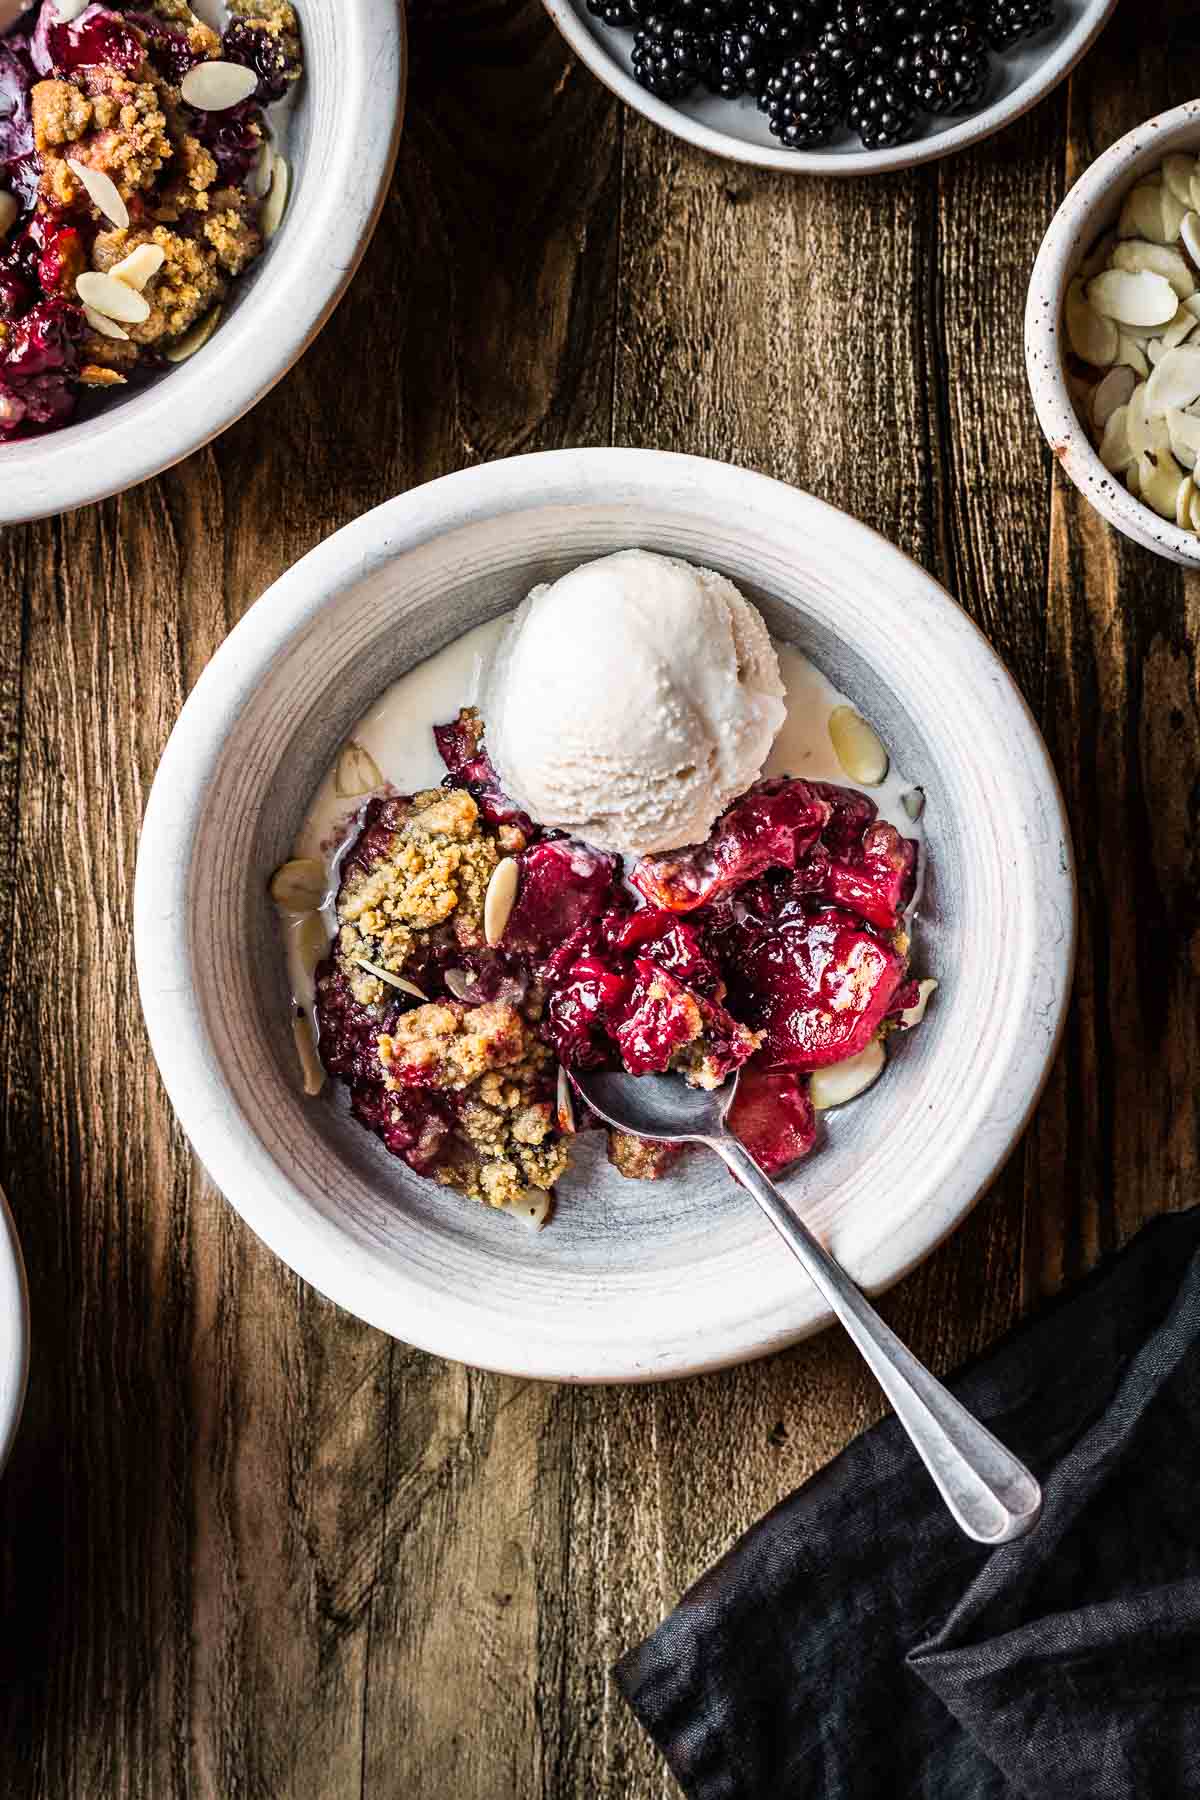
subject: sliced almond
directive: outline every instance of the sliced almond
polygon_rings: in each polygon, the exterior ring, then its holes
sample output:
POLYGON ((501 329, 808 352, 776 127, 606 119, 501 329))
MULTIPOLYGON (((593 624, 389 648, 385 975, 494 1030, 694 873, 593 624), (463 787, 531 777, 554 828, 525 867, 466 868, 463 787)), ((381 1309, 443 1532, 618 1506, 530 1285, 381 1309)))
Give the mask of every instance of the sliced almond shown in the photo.
POLYGON ((1200 418, 1194 414, 1177 408, 1169 408, 1165 416, 1171 452, 1183 468, 1192 470, 1200 457, 1200 418))
POLYGON ((1080 264, 1078 271, 1078 277, 1085 282, 1108 266, 1114 249, 1118 241, 1116 234, 1111 232, 1103 235, 1080 264))
POLYGON ((878 786, 886 777, 889 765, 888 752, 873 727, 850 706, 844 705, 832 710, 828 723, 829 735, 837 758, 843 770, 852 781, 869 786, 878 786))
POLYGON ((1128 428, 1128 406, 1118 408, 1109 417, 1098 451, 1100 459, 1109 472, 1121 474, 1136 462, 1136 455, 1129 441, 1128 428))
POLYGON ((1150 341, 1159 343, 1160 350, 1170 350, 1186 340, 1195 331, 1200 319, 1186 302, 1181 304, 1173 320, 1168 323, 1160 338, 1150 341))
POLYGON ((1144 350, 1136 340, 1122 332, 1120 333, 1116 361, 1133 369, 1134 373, 1144 379, 1149 375, 1150 365, 1144 350))
POLYGON ((1085 299, 1097 312, 1123 325, 1152 329, 1170 322, 1177 310, 1178 298, 1174 289, 1166 278, 1147 269, 1137 273, 1116 269, 1110 269, 1093 278, 1084 289, 1085 299))
POLYGON ((574 1134, 577 1130, 570 1080, 565 1066, 560 1064, 558 1071, 556 1101, 556 1119, 559 1130, 565 1134, 574 1134))
POLYGON ((92 0, 54 0, 53 10, 59 22, 64 23, 71 23, 82 14, 92 0))
POLYGON ((187 360, 205 345, 214 332, 222 314, 222 306, 216 305, 184 336, 166 348, 164 354, 168 363, 179 364, 187 360))
POLYGON ((1200 348, 1184 344, 1163 352, 1146 384, 1146 408, 1148 416, 1165 415, 1168 408, 1184 408, 1200 398, 1200 348))
POLYGON ((1175 247, 1134 239, 1118 243, 1113 252, 1111 267, 1138 274, 1146 269, 1160 275, 1170 283, 1180 301, 1197 292, 1197 282, 1182 254, 1175 247))
POLYGON ((68 166, 84 188, 95 206, 118 229, 127 229, 130 222, 127 206, 111 178, 102 171, 90 168, 75 158, 67 158, 68 166))
POLYGON ((1118 237, 1123 238, 1142 238, 1162 243, 1169 242, 1164 224, 1161 186, 1145 179, 1132 189, 1124 201, 1118 223, 1118 237))
POLYGON ((315 857, 287 861, 277 869, 271 879, 269 889, 272 899, 286 911, 297 914, 318 910, 323 903, 328 885, 325 865, 315 857))
POLYGON ((908 817, 914 822, 920 818, 924 810, 926 800, 925 791, 917 786, 906 791, 901 797, 901 802, 908 817))
POLYGON ((1162 167, 1164 185, 1186 206, 1190 208, 1192 204, 1191 193, 1191 183, 1197 169, 1196 159, 1186 155, 1176 154, 1165 157, 1162 167))
POLYGON ((821 1111, 845 1104, 859 1096, 877 1080, 885 1065, 885 1053, 880 1039, 874 1039, 861 1054, 816 1070, 810 1078, 810 1095, 814 1109, 821 1111))
POLYGON ((1165 241, 1170 244, 1179 240, 1183 220, 1190 207, 1165 185, 1162 190, 1161 201, 1162 222, 1165 241))
POLYGON ((1190 529, 1191 514, 1190 510, 1191 502, 1197 491, 1192 476, 1188 475, 1181 484, 1177 495, 1175 521, 1180 529, 1190 529))
POLYGON ((1138 460, 1139 497, 1162 517, 1174 522, 1180 486, 1185 478, 1184 473, 1168 450, 1142 454, 1138 460))
POLYGON ((938 988, 939 984, 937 980, 932 978, 925 978, 918 982, 919 997, 912 1006, 903 1010, 898 1017, 902 1029, 912 1029, 923 1021, 929 999, 938 988))
POLYGON ((269 141, 264 140, 258 154, 250 182, 251 189, 255 197, 261 200, 268 194, 271 185, 275 155, 273 147, 269 141))
POLYGON ((1190 519, 1191 529, 1195 532, 1200 533, 1200 489, 1197 489, 1191 498, 1190 507, 1190 519))
POLYGON ((1124 476, 1126 485, 1130 493, 1136 498, 1140 497, 1140 484, 1139 463, 1135 460, 1126 470, 1124 476))
POLYGON ((1107 368, 1116 360, 1120 332, 1110 319, 1101 316, 1086 300, 1083 282, 1075 279, 1069 284, 1065 306, 1065 320, 1068 339, 1072 350, 1085 361, 1098 368, 1107 368))
POLYGON ((553 1195, 543 1190, 530 1187, 501 1209, 518 1219, 530 1230, 540 1230, 547 1221, 553 1206, 553 1195))
POLYGON ((427 1002, 427 996, 420 988, 405 978, 383 968, 361 956, 349 959, 357 966, 386 984, 390 985, 400 991, 423 1002, 427 1002))
POLYGON ((20 206, 14 194, 5 189, 0 191, 0 239, 4 238, 12 228, 20 214, 20 206))
POLYGON ((77 276, 76 289, 80 301, 106 316, 124 323, 140 324, 150 316, 150 306, 143 296, 108 274, 94 271, 87 271, 77 276))
POLYGON ((1193 262, 1200 269, 1200 213, 1190 209, 1185 214, 1181 223, 1180 234, 1182 242, 1193 262))
POLYGON ((84 304, 83 310, 85 318, 92 329, 102 336, 119 341, 129 341, 129 334, 113 320, 108 318, 93 307, 84 304))
POLYGON ((318 1055, 310 1021, 306 1016, 298 1015, 293 1018, 293 1035, 303 1077, 305 1094, 311 1097, 319 1096, 325 1084, 325 1072, 318 1055))
POLYGON ((1137 379, 1133 370, 1126 365, 1117 365, 1109 371, 1097 385, 1092 394, 1090 407, 1092 422, 1096 431, 1102 435, 1110 417, 1117 408, 1127 404, 1137 384, 1137 379))
POLYGON ((300 964, 310 977, 329 952, 330 940, 323 915, 319 912, 314 911, 299 915, 293 929, 292 943, 297 953, 300 964))
POLYGON ((370 792, 384 785, 383 776, 374 759, 366 749, 354 740, 350 740, 343 748, 339 756, 335 776, 335 789, 337 796, 345 798, 356 797, 370 792))
POLYGON ((270 188, 261 208, 260 224, 264 239, 269 241, 277 232, 282 221, 288 198, 290 183, 290 170, 287 162, 282 155, 276 153, 273 160, 270 188))
POLYGON ((1136 387, 1128 405, 1126 428, 1130 445, 1136 458, 1148 452, 1169 451, 1169 435, 1164 416, 1151 414, 1148 404, 1148 382, 1143 382, 1136 387))
POLYGON ((1156 367, 1163 353, 1163 341, 1156 337, 1148 342, 1146 348, 1146 355, 1152 369, 1156 367))
POLYGON ((484 899, 484 931, 486 943, 493 947, 499 944, 504 934, 518 893, 520 874, 517 860, 507 856, 498 863, 491 876, 484 899))
POLYGON ((108 272, 115 278, 141 293, 151 279, 159 273, 165 260, 165 254, 160 244, 146 243, 139 246, 108 272))
POLYGON ((195 64, 185 75, 180 88, 183 101, 200 111, 224 111, 250 98, 257 88, 258 79, 254 71, 240 64, 214 59, 195 64))

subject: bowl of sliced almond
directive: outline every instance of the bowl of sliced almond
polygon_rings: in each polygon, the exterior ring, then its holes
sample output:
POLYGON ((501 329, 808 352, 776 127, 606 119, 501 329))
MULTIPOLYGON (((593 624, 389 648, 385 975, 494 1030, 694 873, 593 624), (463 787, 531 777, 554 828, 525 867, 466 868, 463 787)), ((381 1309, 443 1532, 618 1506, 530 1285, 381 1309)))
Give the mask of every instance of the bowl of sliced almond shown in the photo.
POLYGON ((1119 531, 1145 547, 1184 566, 1200 566, 1200 172, 1200 100, 1149 119, 1105 151, 1070 190, 1049 228, 1035 263, 1026 307, 1025 336, 1027 374, 1041 426, 1065 472, 1094 507, 1119 531))

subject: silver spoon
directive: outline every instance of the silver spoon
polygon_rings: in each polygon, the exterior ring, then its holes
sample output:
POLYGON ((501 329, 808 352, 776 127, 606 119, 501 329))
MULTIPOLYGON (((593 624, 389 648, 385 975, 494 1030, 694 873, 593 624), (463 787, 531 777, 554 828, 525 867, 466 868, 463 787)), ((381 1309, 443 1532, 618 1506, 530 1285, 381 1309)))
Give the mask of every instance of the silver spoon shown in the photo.
POLYGON ((840 1320, 870 1367, 959 1526, 972 1539, 992 1546, 1020 1537, 1035 1526, 1042 1506, 1041 1488, 1030 1472, 914 1357, 798 1216, 789 1200, 767 1177, 727 1123, 737 1077, 713 1093, 691 1088, 674 1076, 631 1076, 618 1071, 572 1072, 571 1079, 584 1101, 606 1122, 635 1135, 668 1142, 699 1142, 714 1150, 756 1200, 840 1320))

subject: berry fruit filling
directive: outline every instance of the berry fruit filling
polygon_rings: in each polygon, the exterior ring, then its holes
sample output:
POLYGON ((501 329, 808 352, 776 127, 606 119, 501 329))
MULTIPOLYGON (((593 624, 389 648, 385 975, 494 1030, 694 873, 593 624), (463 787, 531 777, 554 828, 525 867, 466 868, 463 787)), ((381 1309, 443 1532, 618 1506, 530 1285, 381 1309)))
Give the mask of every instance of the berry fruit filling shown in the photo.
MULTIPOLYGON (((917 845, 878 817, 875 802, 856 789, 783 777, 761 780, 723 812, 704 844, 639 860, 627 873, 619 857, 536 823, 505 794, 485 748, 483 719, 472 708, 434 731, 448 774, 441 788, 366 800, 338 864, 337 935, 315 981, 318 1049, 324 1069, 348 1086, 353 1114, 416 1172, 492 1205, 544 1219, 577 1122, 563 1070, 617 1065, 636 1075, 668 1071, 709 1090, 741 1071, 732 1122, 761 1164, 775 1173, 810 1152, 817 1138, 819 1072, 857 1057, 921 1016, 921 988, 908 978, 905 915, 916 885, 917 845)), ((661 1177, 679 1152, 611 1132, 609 1158, 622 1173, 646 1180, 661 1177)))
POLYGON ((180 0, 140 0, 137 5, 90 3, 69 20, 60 17, 57 0, 41 0, 0 43, 0 444, 57 428, 75 418, 82 394, 126 386, 194 353, 214 328, 232 283, 259 255, 278 222, 286 190, 286 165, 273 147, 263 107, 280 98, 302 73, 298 23, 290 0, 227 0, 228 23, 222 36, 180 0))

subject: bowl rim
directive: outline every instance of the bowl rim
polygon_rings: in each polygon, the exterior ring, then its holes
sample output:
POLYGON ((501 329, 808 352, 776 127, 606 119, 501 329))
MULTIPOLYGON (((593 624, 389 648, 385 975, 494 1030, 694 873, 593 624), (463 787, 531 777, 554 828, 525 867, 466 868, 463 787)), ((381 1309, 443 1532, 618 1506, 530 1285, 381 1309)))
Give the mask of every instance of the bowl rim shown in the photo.
POLYGON ((1026 372, 1036 415, 1056 460, 1085 499, 1117 530, 1150 551, 1186 567, 1200 566, 1200 537, 1161 517, 1130 493, 1124 482, 1106 469, 1078 417, 1068 388, 1063 364, 1061 323, 1066 291, 1077 264, 1099 234, 1092 224, 1098 209, 1116 192, 1132 184, 1131 166, 1152 150, 1160 160, 1172 150, 1166 138, 1190 129, 1196 135, 1196 154, 1200 158, 1200 100, 1194 100, 1152 116, 1118 139, 1085 169, 1063 199, 1046 232, 1035 260, 1027 294, 1024 325, 1026 372))
POLYGON ((170 468, 203 447, 250 411, 288 372, 321 331, 344 294, 373 236, 391 182, 404 114, 408 67, 405 8, 394 0, 337 0, 356 48, 337 75, 344 92, 338 111, 354 124, 334 139, 322 181, 306 191, 302 230, 288 235, 289 215, 279 236, 263 257, 255 286, 197 357, 175 367, 118 406, 45 435, 0 445, 0 525, 26 522, 74 510, 116 495, 170 468))
POLYGON ((592 33, 572 0, 542 0, 546 10, 575 53, 610 91, 657 126, 710 154, 741 164, 790 172, 849 178, 909 168, 935 161, 981 141, 1019 119, 1059 84, 1087 51, 1116 8, 1117 0, 1087 0, 1086 9, 1051 55, 1017 90, 931 137, 880 151, 859 150, 832 154, 826 151, 793 151, 749 142, 696 120, 642 88, 592 33))
POLYGON ((19 1240, 10 1207, 4 1192, 0 1188, 0 1473, 5 1466, 20 1424, 27 1390, 31 1347, 30 1311, 27 1278, 19 1240))
POLYGON ((862 1273, 874 1292, 891 1285, 929 1254, 963 1219, 1007 1160, 1043 1089, 1062 1035, 1076 948, 1076 902, 1072 852, 1063 801, 1047 750, 1024 698, 983 634, 928 572, 871 528, 813 496, 766 476, 708 459, 642 449, 587 448, 526 454, 443 476, 379 506, 337 532, 289 569, 248 611, 201 674, 164 751, 145 814, 135 880, 134 933, 139 988, 152 1049, 178 1118, 210 1176, 253 1231, 312 1286, 372 1325, 432 1353, 507 1373, 565 1381, 646 1381, 724 1367, 773 1350, 829 1323, 827 1313, 773 1341, 742 1347, 695 1347, 667 1365, 620 1361, 617 1348, 586 1367, 512 1340, 498 1349, 464 1303, 454 1308, 403 1273, 374 1271, 366 1254, 331 1223, 309 1215, 304 1197, 265 1145, 241 1123, 236 1100, 212 1048, 195 988, 191 956, 189 888, 205 793, 220 766, 225 740, 279 654, 306 631, 321 608, 399 555, 485 518, 549 506, 596 488, 607 505, 617 492, 630 501, 674 482, 710 499, 716 481, 725 508, 791 512, 798 532, 820 511, 871 544, 884 579, 891 566, 899 588, 916 580, 947 619, 983 680, 1009 698, 1027 765, 1037 830, 1028 832, 1028 860, 1061 932, 1045 949, 1037 1037, 1003 1062, 994 1093, 1001 1124, 964 1145, 955 1162, 955 1195, 950 1204, 915 1208, 862 1273))

